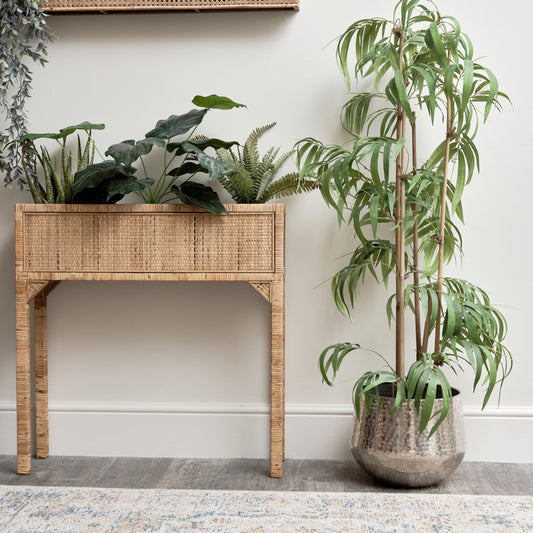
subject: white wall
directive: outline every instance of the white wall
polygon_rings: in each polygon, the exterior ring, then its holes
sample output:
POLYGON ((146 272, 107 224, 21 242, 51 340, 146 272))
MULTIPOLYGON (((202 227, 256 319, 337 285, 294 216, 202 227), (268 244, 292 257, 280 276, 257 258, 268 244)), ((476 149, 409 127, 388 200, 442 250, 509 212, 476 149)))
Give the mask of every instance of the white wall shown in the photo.
MULTIPOLYGON (((266 457, 268 453, 268 409, 269 307, 249 285, 225 283, 64 283, 50 296, 49 305, 51 454, 225 457, 266 457)), ((127 138, 141 138, 158 119, 187 111, 194 94, 221 93, 247 105, 249 109, 210 113, 202 130, 216 137, 243 140, 254 127, 276 120, 278 125, 263 142, 263 149, 275 144, 289 149, 296 139, 311 135, 331 143, 344 140, 337 116, 347 94, 337 70, 333 46, 325 46, 355 19, 390 15, 394 1, 302 0, 301 12, 268 12, 50 17, 49 22, 58 39, 49 49, 50 65, 34 72, 34 90, 29 110, 33 131, 51 131, 83 120, 104 121, 108 128, 97 137, 100 148, 127 138)), ((470 460, 533 461, 533 401, 529 392, 533 366, 528 339, 533 293, 528 203, 533 194, 530 165, 531 69, 516 66, 529 48, 529 24, 533 8, 528 0, 511 0, 499 9, 488 9, 486 0, 440 2, 443 10, 457 17, 514 102, 501 116, 495 115, 479 136, 483 173, 466 194, 465 259, 454 272, 488 289, 494 301, 505 305, 510 325, 508 341, 517 365, 504 388, 499 411, 494 399, 485 413, 479 414, 480 394, 471 394, 471 376, 456 379, 464 394, 470 460)), ((371 356, 355 357, 345 368, 334 390, 322 385, 315 361, 322 348, 335 341, 353 340, 387 354, 393 351, 392 335, 386 330, 384 290, 368 282, 351 323, 335 310, 326 281, 342 263, 334 260, 353 249, 349 232, 339 232, 334 214, 327 209, 318 193, 287 200, 287 310, 286 325, 287 457, 346 458, 350 423, 351 378, 375 363, 371 356)), ((23 193, 5 190, 0 197, 0 339, 0 453, 15 453, 15 345, 13 204, 31 199, 23 193)))

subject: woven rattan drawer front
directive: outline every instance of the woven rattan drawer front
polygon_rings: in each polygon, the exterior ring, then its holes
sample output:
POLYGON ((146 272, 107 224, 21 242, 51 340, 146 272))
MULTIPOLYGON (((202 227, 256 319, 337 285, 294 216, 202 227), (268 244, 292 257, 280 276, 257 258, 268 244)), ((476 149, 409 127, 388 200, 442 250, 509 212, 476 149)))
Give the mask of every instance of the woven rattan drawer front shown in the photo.
POLYGON ((37 272, 270 272, 274 272, 274 213, 233 213, 229 215, 215 215, 203 213, 23 213, 23 270, 37 272))

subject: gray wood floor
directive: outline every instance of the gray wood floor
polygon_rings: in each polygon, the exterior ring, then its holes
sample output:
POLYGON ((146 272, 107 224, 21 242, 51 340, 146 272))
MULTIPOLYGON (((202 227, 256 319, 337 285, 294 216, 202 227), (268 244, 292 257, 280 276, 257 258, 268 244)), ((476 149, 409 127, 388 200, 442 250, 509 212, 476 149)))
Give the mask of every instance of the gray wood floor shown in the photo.
MULTIPOLYGON (((379 486, 352 461, 285 460, 283 479, 271 479, 268 474, 270 463, 266 460, 244 459, 218 460, 202 459, 59 457, 51 457, 45 460, 32 459, 32 474, 25 476, 16 475, 16 456, 0 456, 0 485, 65 486, 129 488, 200 489, 233 490, 262 490, 352 492, 408 492, 410 490, 379 486)), ((483 463, 462 463, 449 480, 439 486, 416 490, 416 492, 466 494, 533 495, 533 464, 483 463)))

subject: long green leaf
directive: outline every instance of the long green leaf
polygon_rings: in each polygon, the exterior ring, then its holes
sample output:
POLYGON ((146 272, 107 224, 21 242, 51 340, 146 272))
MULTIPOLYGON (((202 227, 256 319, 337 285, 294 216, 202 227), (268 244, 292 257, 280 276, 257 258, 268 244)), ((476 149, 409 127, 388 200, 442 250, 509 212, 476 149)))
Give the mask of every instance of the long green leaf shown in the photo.
POLYGON ((405 112, 410 123, 414 122, 413 121, 413 116, 412 111, 404 82, 404 78, 403 73, 399 70, 394 71, 394 81, 396 88, 399 100, 402 107, 405 112))
POLYGON ((426 44, 432 53, 434 58, 439 64, 441 67, 446 68, 448 64, 447 56, 446 51, 444 47, 442 42, 442 38, 440 34, 436 23, 431 23, 425 35, 425 40, 426 44))
POLYGON ((214 94, 207 96, 203 96, 197 95, 193 98, 192 103, 197 106, 203 108, 212 109, 227 110, 235 108, 246 108, 247 106, 243 104, 237 103, 227 97, 226 97, 214 94))

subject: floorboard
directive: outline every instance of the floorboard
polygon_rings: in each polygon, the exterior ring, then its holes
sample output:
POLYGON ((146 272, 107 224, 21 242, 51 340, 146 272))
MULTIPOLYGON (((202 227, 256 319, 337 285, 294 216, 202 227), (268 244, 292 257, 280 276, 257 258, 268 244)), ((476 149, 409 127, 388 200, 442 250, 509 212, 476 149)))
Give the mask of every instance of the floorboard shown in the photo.
MULTIPOLYGON (((355 492, 409 492, 410 489, 383 487, 375 482, 352 461, 295 460, 289 459, 285 461, 283 479, 273 479, 269 477, 269 464, 268 460, 244 459, 218 459, 122 458, 82 457, 50 457, 45 460, 32 459, 32 474, 25 476, 16 475, 16 456, 0 456, 0 485, 65 486, 133 488, 244 490, 355 492)), ((533 495, 533 464, 485 463, 465 462, 447 481, 437 486, 416 490, 416 492, 454 494, 520 495, 533 495)))

